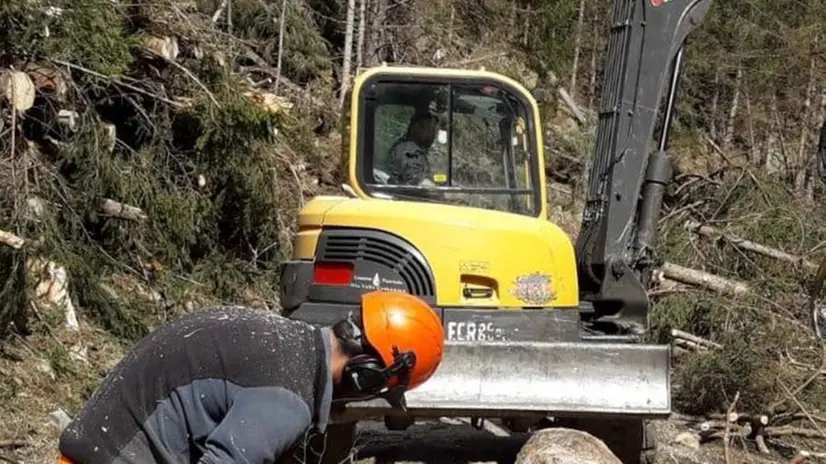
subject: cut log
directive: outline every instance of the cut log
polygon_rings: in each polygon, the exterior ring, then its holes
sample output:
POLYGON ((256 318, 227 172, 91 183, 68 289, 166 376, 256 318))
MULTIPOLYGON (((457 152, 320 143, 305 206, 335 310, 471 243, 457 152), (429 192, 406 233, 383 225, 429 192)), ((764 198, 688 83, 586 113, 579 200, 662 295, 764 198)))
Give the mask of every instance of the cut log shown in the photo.
POLYGON ((247 97, 250 98, 255 105, 267 111, 272 114, 276 114, 288 112, 294 105, 285 97, 279 96, 273 93, 266 92, 255 90, 250 90, 242 93, 247 97))
POLYGON ((56 310, 63 313, 65 320, 65 328, 75 332, 79 330, 79 324, 76 310, 70 295, 68 273, 65 267, 61 266, 54 262, 36 258, 30 258, 27 262, 28 280, 34 284, 34 297, 31 303, 36 311, 50 312, 56 310))
POLYGON ((716 343, 683 331, 676 329, 672 329, 671 334, 675 339, 681 339, 692 342, 692 343, 703 347, 717 349, 722 349, 722 346, 716 343))
POLYGON ((664 277, 670 280, 701 287, 724 294, 733 295, 742 295, 749 292, 749 287, 744 283, 732 280, 702 271, 685 267, 672 263, 665 262, 660 269, 664 277))
POLYGON ((107 198, 103 203, 102 208, 103 212, 110 217, 134 221, 143 220, 147 219, 149 217, 140 208, 126 204, 121 203, 107 198))
POLYGON ((564 87, 560 85, 559 80, 553 71, 547 69, 549 81, 551 85, 555 86, 558 94, 561 99, 570 113, 581 127, 588 123, 585 115, 571 96, 564 87))
POLYGON ((17 71, 11 71, 3 74, 0 78, 0 89, 8 100, 13 108, 21 112, 25 112, 33 106, 36 92, 35 86, 31 79, 26 73, 17 71))
POLYGON ((170 61, 176 61, 180 51, 176 37, 155 37, 153 36, 148 38, 145 43, 146 48, 152 52, 161 56, 170 61))
POLYGON ((687 221, 684 226, 686 229, 703 237, 715 240, 723 240, 743 250, 749 251, 797 265, 801 265, 811 270, 817 269, 817 265, 801 257, 790 254, 780 250, 763 245, 732 235, 724 233, 710 226, 703 225, 695 221, 687 221))
POLYGON ((604 442, 592 435, 582 431, 565 428, 549 428, 535 432, 518 453, 515 464, 622 464, 621 460, 614 454, 610 450, 604 442))
POLYGON ((25 244, 25 240, 18 236, 6 231, 0 230, 0 243, 15 249, 19 249, 25 244))

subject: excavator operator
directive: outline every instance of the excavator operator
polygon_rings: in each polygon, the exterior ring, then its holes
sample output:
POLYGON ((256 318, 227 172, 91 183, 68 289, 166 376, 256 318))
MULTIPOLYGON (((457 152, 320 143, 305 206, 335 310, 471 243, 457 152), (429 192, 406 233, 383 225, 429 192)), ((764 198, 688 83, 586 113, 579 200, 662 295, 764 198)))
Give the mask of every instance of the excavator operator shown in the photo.
POLYGON ((404 408, 404 392, 419 386, 432 375, 442 360, 444 337, 440 319, 426 302, 408 293, 375 291, 363 294, 359 314, 350 315, 330 327, 318 328, 300 321, 288 319, 267 311, 232 306, 214 307, 186 315, 158 329, 136 344, 129 354, 109 373, 92 397, 59 437, 60 462, 81 464, 198 462, 203 464, 237 462, 257 464, 276 461, 312 429, 324 434, 333 403, 382 397, 395 407, 404 408))
POLYGON ((439 120, 437 116, 429 112, 420 112, 413 115, 409 123, 406 134, 392 145, 387 162, 389 176, 388 183, 398 185, 418 185, 429 184, 433 186, 431 166, 428 157, 428 151, 435 141, 438 134, 439 120))

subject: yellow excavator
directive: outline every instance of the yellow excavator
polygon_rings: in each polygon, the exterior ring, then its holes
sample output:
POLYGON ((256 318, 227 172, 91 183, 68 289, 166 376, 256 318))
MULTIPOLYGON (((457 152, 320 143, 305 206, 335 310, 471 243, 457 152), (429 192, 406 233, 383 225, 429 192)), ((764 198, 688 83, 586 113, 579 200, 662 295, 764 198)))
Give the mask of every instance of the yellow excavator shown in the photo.
POLYGON ((348 181, 341 196, 316 196, 300 211, 293 255, 282 270, 281 303, 286 316, 318 324, 332 323, 357 307, 362 292, 379 289, 412 293, 428 301, 442 318, 447 339, 443 363, 428 382, 406 395, 407 413, 399 412, 380 399, 350 404, 332 418, 350 433, 356 422, 380 417, 391 430, 409 427, 415 417, 464 416, 479 421, 496 418, 513 431, 530 430, 541 424, 570 424, 586 430, 615 421, 615 430, 600 434, 626 462, 650 462, 653 445, 644 425, 650 420, 671 415, 669 346, 644 342, 650 304, 646 287, 656 262, 655 239, 664 191, 671 178, 671 164, 666 153, 685 41, 703 20, 712 0, 613 0, 596 139, 580 233, 574 243, 559 226, 549 221, 543 131, 536 95, 512 79, 488 71, 379 65, 356 77, 343 118, 345 139, 342 168, 348 181))

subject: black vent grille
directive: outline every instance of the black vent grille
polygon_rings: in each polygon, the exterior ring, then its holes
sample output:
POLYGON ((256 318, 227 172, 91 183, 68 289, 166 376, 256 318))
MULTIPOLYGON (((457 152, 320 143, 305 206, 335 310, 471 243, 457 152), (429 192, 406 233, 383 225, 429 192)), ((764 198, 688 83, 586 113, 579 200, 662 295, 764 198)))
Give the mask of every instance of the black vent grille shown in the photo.
POLYGON ((411 246, 397 238, 373 231, 367 231, 361 232, 349 230, 329 231, 325 234, 321 251, 318 256, 322 260, 351 261, 355 262, 361 260, 371 262, 391 269, 399 274, 408 287, 410 293, 419 296, 435 296, 435 287, 430 270, 421 257, 411 246))

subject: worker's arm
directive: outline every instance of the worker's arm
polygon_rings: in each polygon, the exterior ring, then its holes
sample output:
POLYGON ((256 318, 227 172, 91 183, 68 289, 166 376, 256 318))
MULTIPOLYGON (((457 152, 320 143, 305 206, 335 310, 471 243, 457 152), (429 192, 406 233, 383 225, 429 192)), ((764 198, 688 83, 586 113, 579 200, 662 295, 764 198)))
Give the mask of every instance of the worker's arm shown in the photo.
POLYGON ((198 464, 241 463, 258 464, 275 460, 292 446, 311 426, 311 415, 307 404, 296 394, 283 388, 263 387, 244 389, 236 395, 230 408, 222 421, 209 436, 205 443, 206 450, 198 464))

